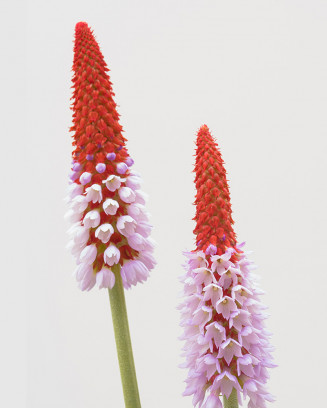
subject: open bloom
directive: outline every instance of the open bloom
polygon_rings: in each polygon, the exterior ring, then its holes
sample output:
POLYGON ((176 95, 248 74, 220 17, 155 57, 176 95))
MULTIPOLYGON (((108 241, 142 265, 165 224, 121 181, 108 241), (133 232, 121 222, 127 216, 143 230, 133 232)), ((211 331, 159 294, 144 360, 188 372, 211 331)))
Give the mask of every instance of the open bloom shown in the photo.
POLYGON ((197 191, 196 202, 196 225, 195 230, 197 247, 194 251, 185 253, 187 260, 184 280, 184 299, 181 307, 182 313, 181 324, 184 329, 183 338, 186 342, 184 353, 186 360, 184 366, 189 369, 184 395, 193 395, 193 405, 202 408, 211 408, 222 407, 221 395, 228 399, 234 389, 239 403, 248 396, 250 399, 249 408, 266 408, 266 401, 272 401, 272 396, 265 390, 268 377, 267 368, 273 367, 269 335, 264 328, 265 313, 259 297, 262 293, 256 286, 252 274, 253 265, 243 251, 243 245, 237 244, 233 226, 229 194, 225 171, 220 153, 207 127, 203 126, 198 132, 195 173, 195 180, 197 191))
POLYGON ((115 283, 115 275, 111 269, 113 265, 120 264, 124 287, 128 288, 147 279, 150 271, 156 265, 152 255, 153 245, 149 237, 150 232, 149 215, 145 207, 146 195, 140 190, 141 180, 139 174, 131 169, 134 162, 128 153, 120 124, 107 67, 99 47, 88 25, 81 22, 76 25, 75 32, 73 92, 73 143, 74 149, 68 199, 70 206, 67 216, 74 225, 70 230, 71 238, 69 245, 78 265, 75 275, 81 289, 89 290, 96 284, 101 288, 112 288, 115 283))

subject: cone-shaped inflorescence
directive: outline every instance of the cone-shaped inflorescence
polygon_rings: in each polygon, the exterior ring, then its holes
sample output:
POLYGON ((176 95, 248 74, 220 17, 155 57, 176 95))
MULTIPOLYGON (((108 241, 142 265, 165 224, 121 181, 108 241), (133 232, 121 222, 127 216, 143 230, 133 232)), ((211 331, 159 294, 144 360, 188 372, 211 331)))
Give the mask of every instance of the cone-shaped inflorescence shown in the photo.
POLYGON ((74 223, 70 231, 72 238, 70 245, 73 254, 77 261, 76 277, 82 290, 89 290, 97 283, 100 288, 112 288, 115 282, 115 276, 111 269, 115 264, 119 264, 124 287, 128 288, 147 279, 149 272, 154 266, 155 262, 152 256, 153 244, 149 236, 151 229, 145 207, 145 196, 140 189, 141 180, 138 173, 130 169, 134 162, 128 154, 119 119, 106 63, 92 32, 86 23, 81 22, 76 25, 73 70, 73 125, 71 129, 74 133, 73 138, 73 159, 68 200, 71 206, 67 216, 74 223))
POLYGON ((184 299, 181 306, 182 312, 181 324, 184 329, 183 339, 186 341, 183 354, 186 360, 184 366, 189 370, 185 395, 193 395, 193 405, 205 408, 222 407, 222 397, 233 406, 249 396, 249 408, 263 408, 272 398, 264 386, 268 379, 267 368, 273 367, 269 334, 264 328, 264 306, 260 303, 259 296, 262 292, 257 288, 251 271, 254 267, 243 251, 243 244, 237 244, 231 213, 230 197, 223 160, 215 142, 212 137, 207 126, 202 126, 198 132, 196 153, 195 180, 197 190, 196 201, 196 227, 194 231, 196 235, 196 250, 187 253, 186 274, 183 278, 184 288, 184 299))

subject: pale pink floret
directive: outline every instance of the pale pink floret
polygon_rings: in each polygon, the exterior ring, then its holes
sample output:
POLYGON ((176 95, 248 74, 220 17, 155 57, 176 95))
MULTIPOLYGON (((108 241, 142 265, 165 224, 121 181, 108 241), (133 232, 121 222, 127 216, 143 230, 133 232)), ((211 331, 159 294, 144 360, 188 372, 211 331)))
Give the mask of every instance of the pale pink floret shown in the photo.
POLYGON ((128 187, 120 187, 118 191, 119 196, 122 201, 129 204, 135 201, 136 195, 134 191, 128 187))
POLYGON ((104 203, 103 204, 103 208, 104 210, 107 215, 115 215, 119 207, 119 205, 117 201, 112 199, 106 199, 104 203))
POLYGON ((93 268, 92 265, 84 264, 86 263, 82 263, 80 264, 79 264, 75 271, 75 276, 77 281, 82 281, 85 275, 86 274, 92 272, 93 268))
POLYGON ((145 238, 149 237, 152 229, 152 225, 147 222, 145 222, 139 221, 136 226, 135 232, 139 233, 141 235, 145 238))
POLYGON ((132 248, 138 251, 141 251, 147 249, 147 242, 144 237, 137 233, 135 233, 127 237, 128 243, 131 247, 132 248))
POLYGON ((113 265, 118 263, 120 258, 120 252, 118 248, 113 244, 110 244, 104 253, 104 260, 109 266, 113 266, 113 265))
POLYGON ((205 267, 205 269, 208 265, 208 261, 206 260, 206 256, 204 252, 202 251, 199 251, 195 252, 185 253, 189 260, 188 263, 189 267, 193 270, 193 269, 205 267))
POLYGON ((91 290, 94 286, 96 282, 96 276, 93 270, 93 268, 88 268, 86 271, 86 272, 80 282, 79 286, 82 291, 87 290, 87 291, 91 290))
POLYGON ((69 209, 65 214, 65 219, 72 223, 75 223, 79 221, 81 217, 81 212, 74 211, 73 209, 69 209))
POLYGON ((245 355, 237 359, 237 367, 238 375, 240 376, 242 372, 249 377, 253 377, 254 376, 254 372, 253 365, 259 363, 259 360, 255 358, 255 357, 248 354, 245 355))
POLYGON ((216 304, 220 298, 221 299, 223 295, 223 291, 221 287, 218 285, 214 283, 212 283, 207 286, 205 286, 203 290, 204 292, 204 300, 208 301, 209 300, 211 301, 212 305, 216 305, 216 304))
POLYGON ((206 286, 214 282, 216 282, 216 280, 211 270, 204 267, 200 267, 193 270, 194 276, 194 280, 197 285, 201 285, 203 284, 206 286))
POLYGON ((217 354, 215 353, 213 354, 207 354, 201 357, 198 361, 198 370, 200 370, 206 372, 207 379, 210 380, 211 377, 216 373, 221 373, 221 369, 220 366, 219 361, 217 358, 217 354))
POLYGON ((94 261, 97 255, 97 249, 95 245, 93 243, 92 245, 86 246, 82 251, 79 258, 79 262, 87 265, 91 265, 94 261))
POLYGON ((253 293, 247 288, 241 285, 237 285, 233 287, 232 290, 231 294, 233 299, 238 301, 242 306, 246 300, 247 300, 250 295, 251 297, 253 293))
POLYGON ((127 237, 133 234, 134 234, 137 224, 135 220, 130 216, 129 215, 125 215, 119 217, 116 225, 119 232, 123 235, 127 237))
POLYGON ((212 263, 212 271, 217 273, 220 274, 231 266, 234 265, 229 261, 233 252, 233 249, 229 248, 223 255, 212 255, 210 259, 211 259, 212 263))
POLYGON ((127 177, 126 182, 126 186, 134 190, 136 190, 140 188, 141 187, 141 183, 142 181, 140 177, 134 174, 131 174, 127 177))
POLYGON ((222 314, 225 319, 229 319, 231 312, 236 311, 237 309, 237 307, 234 301, 231 297, 227 296, 225 296, 219 300, 216 305, 216 308, 217 312, 222 314))
POLYGON ((95 237, 102 241, 104 243, 110 242, 109 241, 114 232, 114 230, 111 224, 106 223, 101 225, 96 229, 95 233, 95 237))
POLYGON ((98 210, 90 210, 85 216, 83 220, 83 223, 85 227, 90 228, 97 228, 100 223, 100 215, 98 210))
POLYGON ((241 273, 239 269, 235 268, 234 268, 230 266, 228 269, 221 272, 221 277, 218 282, 220 286, 221 286, 225 289, 229 288, 231 285, 234 286, 238 284, 238 280, 241 273))
POLYGON ((73 198, 71 205, 72 208, 75 212, 80 213, 84 212, 88 205, 88 203, 86 197, 83 195, 78 195, 73 198))
POLYGON ((228 398, 229 398, 230 395, 234 387, 237 391, 240 391, 241 389, 236 377, 229 372, 229 371, 226 370, 216 377, 214 382, 212 386, 213 390, 219 391, 228 398))
POLYGON ((200 407, 203 408, 223 408, 223 406, 221 401, 219 397, 219 393, 212 392, 208 397, 204 404, 200 407))
POLYGON ((148 200, 148 195, 143 192, 144 191, 139 190, 135 190, 135 203, 143 205, 145 205, 147 200, 148 200))
POLYGON ((115 276, 113 272, 109 268, 105 267, 103 267, 96 275, 96 282, 100 290, 102 288, 107 288, 112 289, 115 283, 115 276))
POLYGON ((120 188, 121 184, 124 180, 118 176, 114 175, 110 175, 107 179, 102 182, 103 183, 105 184, 109 191, 113 192, 120 188))
POLYGON ((124 163, 117 163, 116 169, 118 174, 125 174, 128 169, 128 166, 124 163))
POLYGON ((89 238, 89 229, 82 226, 79 226, 75 229, 74 234, 75 234, 73 240, 75 244, 81 246, 85 246, 89 238))
POLYGON ((73 183, 68 186, 68 192, 67 196, 65 200, 67 202, 71 202, 75 196, 80 195, 83 193, 83 186, 79 184, 73 183))
POLYGON ((243 327, 241 331, 239 332, 238 337, 239 342, 242 346, 248 350, 249 350, 251 346, 260 343, 260 340, 258 336, 255 332, 253 328, 249 326, 245 326, 247 327, 243 327))
POLYGON ((86 172, 82 173, 82 174, 79 179, 81 184, 84 185, 89 183, 92 177, 91 173, 87 172, 86 172))
POLYGON ((212 308, 207 306, 202 306, 196 311, 195 311, 192 323, 199 326, 203 328, 207 322, 211 320, 212 316, 212 308))
POLYGON ((127 290, 131 285, 136 285, 138 281, 139 282, 143 282, 147 279, 149 275, 149 271, 147 268, 141 261, 137 260, 130 260, 126 262, 125 262, 121 270, 121 273, 124 286, 127 290))
POLYGON ((86 191, 86 199, 89 203, 91 201, 94 203, 101 202, 102 200, 102 189, 100 185, 98 184, 93 184, 92 186, 87 188, 86 191))
POLYGON ((219 347, 218 358, 224 358, 228 365, 230 365, 230 363, 234 356, 237 357, 241 357, 242 355, 241 349, 242 347, 238 342, 233 339, 229 338, 219 347))
POLYGON ((241 330, 243 326, 247 326, 250 322, 250 314, 247 310, 238 309, 238 310, 231 313, 229 323, 229 325, 230 329, 233 325, 239 332, 241 330))
POLYGON ((148 221, 148 213, 143 205, 135 203, 131 203, 127 208, 128 215, 129 215, 137 221, 148 221))
POLYGON ((217 322, 215 321, 206 326, 205 340, 208 342, 211 351, 212 353, 213 348, 213 344, 215 344, 217 348, 221 345, 222 342, 226 340, 226 335, 225 328, 217 322))
POLYGON ((139 257, 136 259, 139 260, 150 270, 153 269, 156 264, 156 261, 153 256, 151 252, 143 251, 139 253, 139 257))

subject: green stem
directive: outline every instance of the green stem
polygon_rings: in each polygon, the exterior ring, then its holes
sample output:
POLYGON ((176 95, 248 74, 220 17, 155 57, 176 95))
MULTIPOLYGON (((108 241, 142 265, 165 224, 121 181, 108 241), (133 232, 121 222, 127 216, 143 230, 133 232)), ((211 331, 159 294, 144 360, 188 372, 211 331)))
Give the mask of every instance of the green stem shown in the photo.
POLYGON ((234 387, 228 399, 224 396, 223 398, 224 404, 224 408, 238 408, 238 404, 237 393, 235 388, 234 387))
POLYGON ((131 341, 125 299, 124 289, 120 272, 120 265, 114 265, 112 269, 115 275, 115 284, 113 288, 109 290, 109 294, 114 331, 119 364, 122 384, 125 403, 125 408, 141 408, 135 368, 131 341))

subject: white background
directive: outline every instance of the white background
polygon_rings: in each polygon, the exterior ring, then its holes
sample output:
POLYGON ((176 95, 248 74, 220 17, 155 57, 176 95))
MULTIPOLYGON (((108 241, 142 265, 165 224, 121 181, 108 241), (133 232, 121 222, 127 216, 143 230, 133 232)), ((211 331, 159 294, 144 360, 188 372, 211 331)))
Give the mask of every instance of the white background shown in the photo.
POLYGON ((263 300, 269 307, 268 327, 274 333, 275 357, 279 367, 273 370, 269 388, 277 398, 274 408, 323 406, 326 379, 326 231, 327 27, 327 2, 316 0, 235 1, 209 0, 49 1, 1 2, 1 180, 2 184, 1 221, 2 264, 0 293, 1 303, 1 379, 0 405, 9 408, 91 408, 123 407, 123 402, 107 292, 95 289, 88 293, 80 293, 72 277, 74 262, 67 249, 64 197, 71 158, 71 136, 68 131, 71 121, 69 106, 74 26, 77 21, 87 21, 93 29, 109 67, 129 150, 144 180, 144 189, 149 195, 158 264, 149 282, 126 293, 136 365, 143 408, 191 407, 191 399, 181 396, 186 372, 178 368, 180 352, 178 298, 183 250, 193 248, 193 161, 195 133, 202 123, 206 123, 219 143, 229 176, 236 231, 240 241, 246 240, 261 275, 261 286, 267 293, 263 300))

